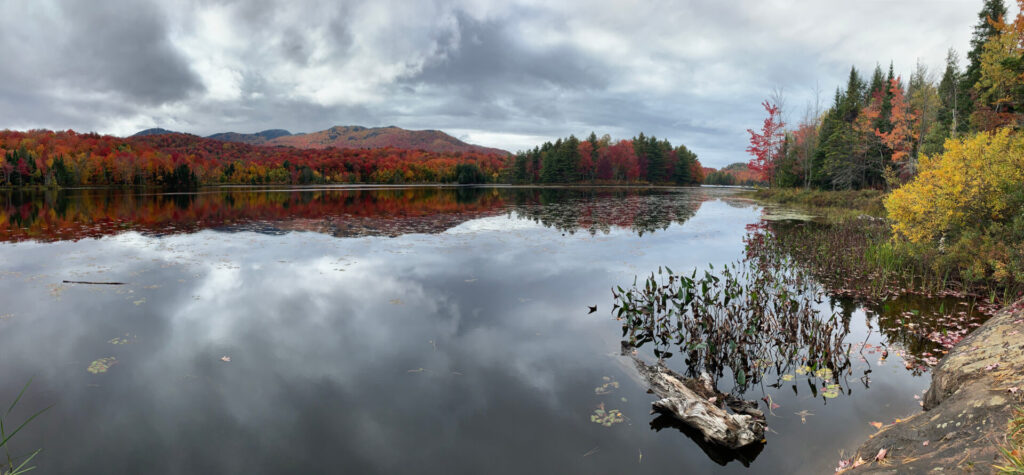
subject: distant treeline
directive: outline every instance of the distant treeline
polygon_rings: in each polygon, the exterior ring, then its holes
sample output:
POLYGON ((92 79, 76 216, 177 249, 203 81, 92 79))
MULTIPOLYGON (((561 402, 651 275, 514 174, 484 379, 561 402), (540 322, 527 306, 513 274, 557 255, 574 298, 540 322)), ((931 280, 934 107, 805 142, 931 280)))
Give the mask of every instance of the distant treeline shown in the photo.
POLYGON ((72 131, 56 132, 45 130, 22 131, 0 131, 0 186, 37 186, 134 185, 186 188, 202 184, 232 183, 243 184, 390 183, 484 183, 497 181, 510 164, 508 155, 471 152, 433 152, 392 148, 366 149, 303 149, 274 146, 258 146, 220 141, 184 134, 166 134, 124 138, 72 131))
POLYGON ((674 148, 669 141, 646 136, 642 133, 631 140, 621 140, 614 143, 607 134, 599 138, 592 132, 586 140, 580 140, 573 136, 544 144, 531 150, 519 152, 513 159, 510 174, 511 181, 515 183, 639 182, 690 185, 700 184, 703 180, 703 171, 696 154, 682 145, 674 148))
POLYGON ((477 152, 432 152, 387 147, 375 149, 306 149, 227 142, 185 134, 171 133, 122 138, 70 131, 33 130, 25 132, 0 130, 0 186, 41 186, 56 187, 110 185, 118 186, 129 185, 189 188, 204 184, 433 183, 482 183, 505 182, 526 183, 637 182, 693 185, 703 182, 703 172, 696 155, 684 146, 674 147, 667 141, 641 135, 631 140, 613 143, 607 135, 599 139, 594 133, 583 142, 571 136, 514 156, 477 152))
POLYGON ((711 185, 738 186, 764 186, 768 184, 761 179, 759 174, 749 168, 747 163, 743 162, 737 162, 717 170, 710 168, 705 168, 704 183, 711 185))

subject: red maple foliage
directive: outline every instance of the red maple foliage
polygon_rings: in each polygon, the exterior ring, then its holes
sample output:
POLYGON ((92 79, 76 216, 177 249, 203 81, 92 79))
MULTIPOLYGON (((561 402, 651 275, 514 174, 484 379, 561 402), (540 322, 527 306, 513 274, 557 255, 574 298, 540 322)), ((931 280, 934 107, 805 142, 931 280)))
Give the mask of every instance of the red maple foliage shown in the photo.
POLYGON ((34 130, 26 132, 0 131, 0 185, 52 184, 91 185, 165 185, 182 166, 201 183, 363 183, 454 182, 456 165, 475 164, 489 180, 508 167, 511 158, 506 154, 473 152, 436 152, 388 147, 375 149, 298 149, 289 147, 259 146, 221 141, 176 133, 123 138, 63 131, 34 130))
POLYGON ((892 150, 892 161, 901 162, 909 158, 912 152, 918 137, 916 124, 918 120, 917 116, 907 102, 902 88, 900 84, 900 78, 891 79, 890 92, 892 94, 890 122, 892 126, 891 131, 885 132, 875 129, 875 134, 881 138, 882 142, 892 150))
POLYGON ((775 166, 785 140, 784 123, 781 117, 781 111, 778 105, 766 100, 761 104, 769 114, 765 119, 760 133, 750 129, 746 129, 750 135, 750 145, 746 151, 755 157, 748 164, 749 168, 759 173, 762 179, 771 182, 774 175, 775 166))

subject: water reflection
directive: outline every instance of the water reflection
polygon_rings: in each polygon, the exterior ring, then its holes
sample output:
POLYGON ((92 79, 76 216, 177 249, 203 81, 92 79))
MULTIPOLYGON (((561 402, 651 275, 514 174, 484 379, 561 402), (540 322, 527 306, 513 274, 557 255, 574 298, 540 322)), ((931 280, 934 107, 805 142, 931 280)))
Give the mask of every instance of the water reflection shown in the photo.
POLYGON ((570 233, 583 229, 592 234, 610 232, 613 227, 629 229, 641 235, 686 222, 709 196, 700 189, 683 192, 618 188, 586 189, 449 187, 264 189, 227 187, 207 189, 198 193, 159 194, 132 190, 88 189, 37 192, 31 191, 0 191, 0 241, 13 242, 29 240, 46 241, 73 240, 113 235, 130 230, 152 235, 187 233, 210 229, 278 234, 293 231, 311 231, 339 237, 378 236, 397 236, 410 233, 439 233, 470 220, 507 213, 570 233))
POLYGON ((893 345, 892 352, 887 348, 879 351, 897 354, 906 360, 907 368, 917 374, 924 373, 937 364, 939 359, 971 330, 981 325, 988 317, 989 306, 984 306, 977 296, 940 292, 938 296, 926 291, 909 289, 895 278, 879 275, 879 271, 865 267, 864 254, 867 243, 864 234, 888 235, 887 223, 860 219, 852 224, 839 225, 781 220, 766 222, 763 227, 778 239, 775 251, 789 256, 799 265, 807 269, 831 296, 832 301, 840 303, 847 314, 860 307, 865 308, 868 316, 885 337, 887 345, 893 345), (819 249, 823 240, 831 240, 842 244, 833 247, 847 250, 839 255, 828 256, 831 262, 822 262, 819 249))
POLYGON ((570 234, 582 230, 594 235, 600 232, 606 234, 614 227, 629 229, 641 236, 646 233, 667 229, 671 224, 682 224, 695 214, 701 203, 709 197, 705 190, 697 189, 678 193, 685 193, 667 200, 664 194, 642 193, 629 189, 607 190, 547 189, 515 193, 513 209, 519 217, 528 219, 570 234), (555 203, 559 206, 546 206, 555 203))
MULTIPOLYGON (((217 190, 182 197, 82 190, 33 198, 0 192, 0 401, 11 401, 29 376, 37 376, 18 410, 28 414, 51 404, 57 405, 20 436, 11 450, 22 454, 43 446, 38 463, 40 473, 520 473, 524 472, 587 473, 742 472, 753 456, 732 462, 707 452, 684 435, 647 424, 651 398, 619 355, 618 324, 607 317, 612 286, 666 264, 679 270, 733 261, 743 253, 744 226, 758 221, 758 207, 726 202, 728 190, 580 191, 554 195, 538 189, 411 189, 217 190), (589 420, 597 407, 622 411, 624 422, 605 427, 589 420), (92 374, 87 368, 100 358, 117 358, 106 373, 92 374), (125 286, 67 285, 62 280, 126 282, 125 286), (607 377, 621 387, 596 393, 607 377), (657 209, 671 209, 665 219, 647 219, 657 209)), ((912 395, 926 386, 899 366, 876 367, 872 390, 825 402, 777 391, 772 440, 751 465, 761 471, 819 473, 830 469, 839 448, 853 445, 873 429, 849 422, 900 417, 917 407, 912 395), (806 460, 795 453, 822 454, 822 460, 806 460)), ((855 311, 851 332, 861 339, 867 332, 855 311)))

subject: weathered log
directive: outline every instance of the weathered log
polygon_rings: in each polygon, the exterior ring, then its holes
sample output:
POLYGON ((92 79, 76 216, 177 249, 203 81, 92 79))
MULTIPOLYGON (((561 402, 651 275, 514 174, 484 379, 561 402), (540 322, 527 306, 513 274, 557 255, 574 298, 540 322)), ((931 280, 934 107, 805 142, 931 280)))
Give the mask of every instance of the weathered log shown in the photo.
POLYGON ((683 423, 699 431, 707 440, 728 448, 736 449, 755 443, 762 443, 766 425, 763 413, 757 409, 757 404, 741 400, 717 392, 706 373, 700 379, 686 378, 674 372, 661 363, 649 365, 634 355, 630 355, 639 373, 647 382, 652 392, 660 398, 651 404, 654 410, 674 417, 683 423), (738 413, 729 413, 718 405, 725 404, 738 413))

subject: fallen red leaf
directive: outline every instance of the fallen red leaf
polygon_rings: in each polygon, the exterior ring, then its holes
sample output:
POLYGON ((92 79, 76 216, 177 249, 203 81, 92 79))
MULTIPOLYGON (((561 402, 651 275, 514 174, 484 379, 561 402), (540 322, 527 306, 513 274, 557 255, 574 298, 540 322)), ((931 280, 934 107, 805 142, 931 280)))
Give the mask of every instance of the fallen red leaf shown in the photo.
POLYGON ((886 457, 887 453, 887 449, 885 448, 881 448, 875 457, 875 461, 879 461, 883 460, 886 457))

